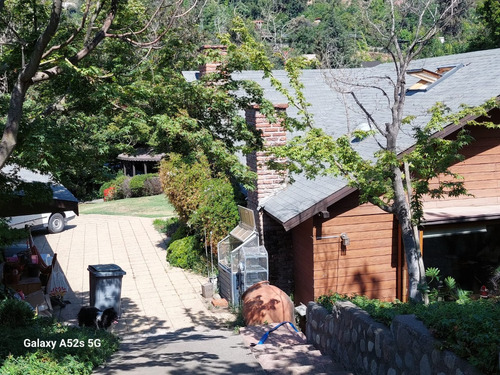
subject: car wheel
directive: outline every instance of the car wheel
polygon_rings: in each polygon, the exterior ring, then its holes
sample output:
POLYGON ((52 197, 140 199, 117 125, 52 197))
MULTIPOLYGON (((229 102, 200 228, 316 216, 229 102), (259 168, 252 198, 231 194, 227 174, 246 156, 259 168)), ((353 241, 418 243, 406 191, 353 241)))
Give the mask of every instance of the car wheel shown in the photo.
POLYGON ((55 213, 50 216, 48 223, 48 231, 51 233, 58 233, 64 230, 65 224, 63 215, 59 213, 55 213))

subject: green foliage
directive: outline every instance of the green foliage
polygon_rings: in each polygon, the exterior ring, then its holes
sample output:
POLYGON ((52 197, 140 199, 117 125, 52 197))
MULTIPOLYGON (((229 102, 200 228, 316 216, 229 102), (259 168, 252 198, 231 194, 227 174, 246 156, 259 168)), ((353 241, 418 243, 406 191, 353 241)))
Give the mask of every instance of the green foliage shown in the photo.
POLYGON ((390 325, 395 316, 402 314, 411 314, 414 309, 411 304, 404 304, 398 301, 392 302, 381 301, 376 299, 370 299, 364 296, 355 295, 351 296, 335 293, 330 295, 324 295, 317 298, 317 303, 324 307, 331 312, 336 301, 349 301, 353 303, 369 313, 374 319, 390 327, 390 325))
POLYGON ((498 370, 498 348, 500 344, 500 323, 498 319, 500 312, 500 305, 498 301, 488 300, 478 300, 459 304, 451 302, 444 302, 432 304, 427 308, 420 308, 416 315, 423 321, 437 339, 441 340, 444 349, 451 350, 461 357, 467 360, 485 374, 496 374, 498 370))
POLYGON ((144 196, 161 194, 161 189, 155 190, 155 185, 160 185, 152 181, 159 178, 157 174, 143 174, 141 175, 137 175, 132 177, 129 184, 129 189, 130 187, 132 197, 137 197, 144 196))
POLYGON ((471 44, 473 49, 479 49, 498 48, 500 45, 500 3, 496 0, 483 0, 477 3, 477 14, 481 25, 485 29, 473 36, 474 38, 471 44))
POLYGON ((34 316, 34 312, 29 304, 23 301, 18 300, 13 298, 7 298, 0 302, 0 326, 9 328, 24 327, 33 324, 34 316))
POLYGON ((0 217, 0 247, 2 246, 9 245, 21 240, 25 240, 27 237, 27 231, 24 229, 11 229, 8 224, 5 218, 0 217))
POLYGON ((101 185, 99 194, 107 200, 114 199, 121 199, 133 197, 137 197, 157 195, 162 193, 161 185, 158 174, 143 174, 130 177, 121 174, 116 178, 101 185), (110 188, 114 189, 112 194, 107 196, 105 191, 109 191, 110 188))
POLYGON ((107 360, 112 353, 118 349, 118 338, 106 331, 90 329, 64 325, 47 318, 35 318, 30 326, 2 327, 2 334, 0 338, 0 373, 5 374, 91 374, 93 369, 107 360), (32 340, 54 340, 57 344, 53 351, 51 348, 42 348, 38 349, 24 346, 25 339, 32 340), (65 346, 60 344, 63 342, 69 344, 65 346))
POLYGON ((128 177, 120 173, 117 177, 110 181, 106 182, 102 184, 99 190, 100 196, 105 198, 106 200, 117 199, 121 199, 125 198, 123 184, 128 177), (105 197, 105 191, 111 188, 113 189, 113 193, 105 197))
POLYGON ((31 375, 40 374, 62 375, 71 374, 88 374, 92 373, 86 367, 84 363, 79 362, 70 356, 65 357, 60 362, 50 357, 53 357, 48 353, 37 351, 18 357, 11 356, 7 358, 0 369, 3 373, 11 375, 23 375, 27 374, 31 375))
POLYGON ((202 258, 202 244, 196 236, 188 236, 183 238, 172 241, 169 245, 167 251, 167 261, 173 266, 188 269, 197 269, 202 263, 204 266, 204 262, 202 258))
POLYGON ((167 229, 166 233, 169 238, 170 236, 170 241, 173 242, 188 236, 191 232, 188 226, 183 222, 177 218, 172 218, 170 222, 167 225, 167 229))
POLYGON ((470 296, 471 292, 463 290, 457 285, 456 281, 452 276, 448 276, 442 279, 439 268, 434 267, 430 267, 426 269, 425 276, 430 279, 425 285, 421 285, 421 291, 427 293, 431 302, 442 301, 455 301, 458 303, 464 303, 470 301, 470 296))
POLYGON ((211 178, 211 171, 207 159, 202 155, 191 155, 184 157, 178 154, 169 154, 165 160, 161 162, 160 171, 160 177, 166 195, 180 217, 184 222, 188 222, 193 212, 197 209, 202 198, 203 190, 203 184, 211 178))
POLYGON ((212 241, 215 245, 226 236, 232 228, 238 224, 239 218, 238 210, 232 185, 225 178, 213 178, 204 182, 202 188, 203 192, 199 206, 189 219, 189 223, 197 233, 203 233, 205 230, 212 235, 212 241))
POLYGON ((167 222, 166 234, 171 238, 167 251, 167 260, 175 266, 203 271, 205 266, 202 254, 203 246, 199 239, 205 236, 212 238, 212 244, 217 244, 238 222, 239 218, 234 189, 229 180, 221 175, 213 177, 208 162, 203 154, 193 154, 187 157, 176 154, 169 154, 161 164, 160 171, 160 176, 166 195, 178 214, 180 219, 171 219, 167 222))
POLYGON ((238 214, 235 194, 232 184, 224 176, 213 177, 207 160, 203 155, 183 157, 177 154, 169 154, 166 161, 162 162, 160 169, 160 176, 165 193, 178 214, 180 219, 201 237, 205 233, 212 233, 213 242, 217 243, 238 223, 238 214))
POLYGON ((377 300, 373 300, 360 296, 351 296, 335 294, 318 297, 317 302, 326 308, 331 312, 336 301, 350 301, 369 313, 374 319, 389 326, 396 315, 415 314, 441 343, 441 349, 452 351, 469 362, 485 374, 492 375, 497 374, 498 368, 498 348, 500 344, 500 321, 498 317, 500 313, 500 304, 496 299, 474 301, 470 299, 461 303, 451 302, 434 302, 428 305, 396 302, 385 302, 377 300))
MULTIPOLYGON (((165 7, 155 16, 154 29, 161 37, 162 49, 154 48, 147 51, 117 39, 109 38, 95 51, 77 64, 70 58, 81 49, 85 51, 94 32, 99 29, 109 10, 110 2, 91 2, 90 12, 81 32, 76 31, 83 19, 83 8, 70 12, 64 9, 57 32, 49 46, 61 45, 59 49, 53 49, 52 54, 42 61, 42 71, 57 65, 62 73, 39 85, 32 86, 27 93, 17 146, 11 160, 20 165, 51 173, 80 199, 94 198, 94 193, 103 182, 109 179, 110 167, 119 153, 132 151, 136 147, 147 146, 153 132, 151 117, 170 107, 177 108, 176 85, 171 76, 181 80, 180 65, 184 69, 194 68, 194 52, 198 46, 199 39, 194 16, 170 17, 172 12, 181 10, 177 7, 165 7)), ((5 87, 12 87, 20 71, 23 58, 28 58, 35 42, 46 25, 51 8, 51 2, 37 1, 24 2, 16 0, 2 3, 4 19, 1 29, 7 40, 2 52, 1 76, 8 78, 5 87)), ((118 12, 112 27, 113 33, 131 32, 144 26, 158 4, 135 0, 123 2, 118 0, 118 12)), ((9 105, 9 94, 1 94, 0 99, 0 112, 5 121, 9 105)), ((140 38, 154 38, 147 28, 135 35, 134 43, 140 42, 140 38)))

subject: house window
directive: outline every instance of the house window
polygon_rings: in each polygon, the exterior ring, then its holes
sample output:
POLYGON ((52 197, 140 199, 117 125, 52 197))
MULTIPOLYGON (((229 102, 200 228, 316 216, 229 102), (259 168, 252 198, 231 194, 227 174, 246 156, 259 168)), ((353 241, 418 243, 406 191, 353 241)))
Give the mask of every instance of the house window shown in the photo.
POLYGON ((450 276, 454 277, 461 288, 477 294, 481 285, 488 285, 493 272, 500 264, 500 222, 449 226, 438 226, 424 230, 423 240, 423 255, 425 267, 435 267, 439 268, 443 277, 450 276))
POLYGON ((407 70, 408 75, 418 79, 418 81, 412 84, 407 90, 406 95, 410 95, 414 94, 418 92, 425 92, 429 90, 433 87, 441 82, 453 74, 459 69, 464 66, 461 64, 438 67, 436 71, 431 71, 423 68, 407 70))

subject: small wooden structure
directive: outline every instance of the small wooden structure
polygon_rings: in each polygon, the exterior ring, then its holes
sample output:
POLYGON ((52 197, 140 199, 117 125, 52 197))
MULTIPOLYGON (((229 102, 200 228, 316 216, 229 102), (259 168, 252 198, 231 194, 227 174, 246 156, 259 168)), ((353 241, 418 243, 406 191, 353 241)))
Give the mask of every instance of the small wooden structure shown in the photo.
POLYGON ((117 159, 120 160, 123 172, 126 176, 134 176, 138 174, 142 174, 155 173, 158 171, 158 165, 165 154, 155 154, 151 149, 141 148, 136 150, 135 154, 127 154, 123 153, 118 155, 117 159))

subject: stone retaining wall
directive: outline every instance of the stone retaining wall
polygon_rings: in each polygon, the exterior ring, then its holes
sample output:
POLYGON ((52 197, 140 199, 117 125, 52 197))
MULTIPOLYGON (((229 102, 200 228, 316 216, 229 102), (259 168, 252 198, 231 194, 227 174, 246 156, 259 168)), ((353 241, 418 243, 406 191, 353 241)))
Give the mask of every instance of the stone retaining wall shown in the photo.
POLYGON ((437 348, 437 342, 423 324, 412 315, 397 316, 393 321, 391 328, 375 321, 364 311, 350 302, 337 302, 333 314, 328 314, 327 310, 314 302, 310 302, 307 307, 307 313, 306 334, 308 342, 343 365, 347 369, 358 375, 432 375, 482 375, 479 371, 450 351, 442 351, 437 348))

